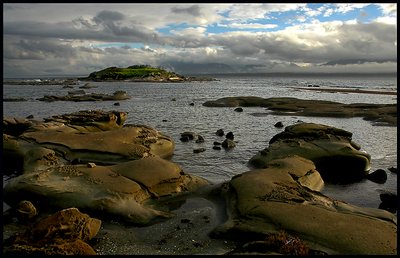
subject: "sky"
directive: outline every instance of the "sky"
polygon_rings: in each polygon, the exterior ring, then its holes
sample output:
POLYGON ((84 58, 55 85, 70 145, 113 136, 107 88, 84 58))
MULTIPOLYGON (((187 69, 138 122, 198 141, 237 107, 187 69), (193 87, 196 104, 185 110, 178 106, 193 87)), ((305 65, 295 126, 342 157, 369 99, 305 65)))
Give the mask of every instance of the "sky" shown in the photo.
POLYGON ((397 3, 358 3, 354 4, 342 3, 300 3, 293 3, 143 3, 45 3, 3 3, 3 78, 62 75, 85 75, 111 66, 124 67, 137 64, 144 64, 163 67, 182 74, 211 73, 339 73, 347 72, 362 73, 378 73, 397 72, 397 3))

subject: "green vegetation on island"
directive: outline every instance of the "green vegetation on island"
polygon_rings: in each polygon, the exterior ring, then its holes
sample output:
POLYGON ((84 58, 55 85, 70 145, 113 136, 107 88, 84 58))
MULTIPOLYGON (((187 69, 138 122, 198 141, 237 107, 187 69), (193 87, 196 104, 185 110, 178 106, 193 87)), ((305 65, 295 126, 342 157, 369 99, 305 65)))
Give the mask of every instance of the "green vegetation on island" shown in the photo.
POLYGON ((132 81, 140 81, 163 82, 177 82, 197 80, 211 80, 213 79, 205 78, 185 77, 174 72, 168 71, 162 68, 158 68, 147 65, 135 65, 125 68, 111 67, 98 71, 92 73, 85 79, 89 80, 100 81, 121 80, 132 81))

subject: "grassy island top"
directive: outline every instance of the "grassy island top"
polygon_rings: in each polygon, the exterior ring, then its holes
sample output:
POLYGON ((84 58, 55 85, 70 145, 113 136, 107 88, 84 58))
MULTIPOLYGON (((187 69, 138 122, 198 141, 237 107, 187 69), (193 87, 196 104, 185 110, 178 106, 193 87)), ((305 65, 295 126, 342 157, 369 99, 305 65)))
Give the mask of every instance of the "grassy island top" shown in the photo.
POLYGON ((97 80, 127 80, 131 79, 136 80, 134 79, 145 80, 154 80, 158 81, 167 80, 183 80, 186 78, 183 76, 166 70, 161 68, 157 68, 147 65, 135 65, 125 68, 111 67, 98 71, 91 73, 88 77, 88 79, 97 80))

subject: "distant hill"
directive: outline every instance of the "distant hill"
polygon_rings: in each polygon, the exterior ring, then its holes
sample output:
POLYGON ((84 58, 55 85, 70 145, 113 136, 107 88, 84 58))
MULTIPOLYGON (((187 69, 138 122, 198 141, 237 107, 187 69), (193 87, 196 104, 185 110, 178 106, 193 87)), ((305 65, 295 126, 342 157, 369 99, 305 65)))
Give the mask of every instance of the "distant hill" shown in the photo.
POLYGON ((100 71, 92 72, 88 77, 79 79, 83 80, 104 81, 113 81, 120 80, 134 82, 172 82, 195 81, 210 81, 216 79, 204 77, 186 77, 182 75, 167 70, 163 68, 159 68, 153 67, 149 65, 135 65, 125 68, 111 67, 104 69, 100 71))
POLYGON ((88 80, 101 81, 117 80, 140 81, 184 81, 186 78, 183 76, 176 73, 165 70, 166 69, 152 67, 148 65, 135 65, 124 68, 109 67, 100 71, 96 71, 91 73, 86 79, 88 80))

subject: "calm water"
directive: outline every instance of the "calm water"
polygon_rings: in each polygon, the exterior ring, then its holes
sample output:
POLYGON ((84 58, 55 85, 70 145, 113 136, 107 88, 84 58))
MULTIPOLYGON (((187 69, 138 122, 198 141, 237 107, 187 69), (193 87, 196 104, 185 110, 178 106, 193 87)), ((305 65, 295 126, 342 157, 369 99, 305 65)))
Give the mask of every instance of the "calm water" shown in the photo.
MULTIPOLYGON (((362 149, 372 155, 372 171, 381 168, 397 167, 397 127, 383 126, 374 126, 361 118, 331 118, 269 115, 256 118, 253 113, 268 112, 262 107, 245 108, 242 113, 234 112, 234 108, 213 108, 201 106, 206 101, 231 96, 286 97, 295 97, 304 99, 329 100, 345 103, 397 103, 397 96, 391 95, 341 93, 324 93, 316 91, 300 90, 292 88, 311 84, 326 87, 339 87, 393 91, 397 91, 397 81, 395 77, 286 77, 240 76, 214 76, 220 81, 180 83, 160 83, 90 82, 98 88, 84 90, 87 92, 106 93, 110 94, 118 90, 124 90, 133 98, 120 102, 120 106, 114 106, 114 101, 96 102, 56 102, 48 103, 35 100, 46 95, 56 95, 63 96, 73 89, 63 89, 61 85, 36 86, 30 85, 3 85, 3 98, 23 97, 30 100, 23 102, 3 102, 3 116, 25 117, 31 115, 38 119, 55 115, 90 109, 115 110, 128 112, 127 123, 148 125, 172 137, 177 144, 172 161, 180 165, 185 172, 203 177, 214 183, 230 180, 231 177, 249 170, 247 161, 260 150, 268 146, 268 141, 276 134, 284 130, 273 127, 276 122, 282 121, 285 126, 293 124, 300 120, 307 122, 320 123, 351 131, 353 135, 353 140, 361 145, 362 149), (214 134, 219 129, 234 133, 237 146, 229 151, 212 149, 214 141, 222 142, 223 139, 214 134), (179 142, 180 134, 186 131, 198 133, 206 139, 202 144, 179 142), (205 153, 192 153, 195 148, 206 148, 205 153)), ((378 189, 382 189, 397 192, 397 175, 389 172, 386 184, 378 184, 368 180, 348 185, 326 185, 322 192, 327 195, 357 205, 377 208, 380 202, 378 189)), ((74 86, 75 90, 80 86, 74 86)))

